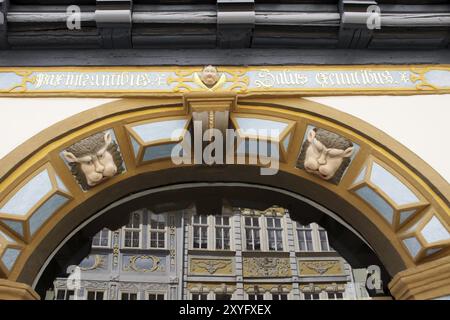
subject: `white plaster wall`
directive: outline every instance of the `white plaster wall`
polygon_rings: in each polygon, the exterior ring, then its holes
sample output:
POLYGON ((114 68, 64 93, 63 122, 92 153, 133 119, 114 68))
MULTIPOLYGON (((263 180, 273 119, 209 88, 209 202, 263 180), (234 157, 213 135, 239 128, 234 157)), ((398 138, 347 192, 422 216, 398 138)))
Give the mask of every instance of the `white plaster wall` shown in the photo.
MULTIPOLYGON (((450 95, 424 95, 422 96, 357 96, 335 97, 316 97, 308 99, 330 106, 359 118, 373 125, 391 136, 414 152, 428 163, 450 183, 450 167, 449 163, 450 155, 450 95)), ((80 112, 114 100, 115 99, 61 98, 0 98, 0 137, 2 137, 0 145, 0 158, 2 158, 13 149, 40 131, 55 123, 80 112)))
POLYGON ((2 158, 12 150, 39 132, 60 121, 73 115, 108 102, 113 101, 113 99, 98 99, 76 98, 0 98, 0 135, 1 139, 0 148, 0 158, 2 158))

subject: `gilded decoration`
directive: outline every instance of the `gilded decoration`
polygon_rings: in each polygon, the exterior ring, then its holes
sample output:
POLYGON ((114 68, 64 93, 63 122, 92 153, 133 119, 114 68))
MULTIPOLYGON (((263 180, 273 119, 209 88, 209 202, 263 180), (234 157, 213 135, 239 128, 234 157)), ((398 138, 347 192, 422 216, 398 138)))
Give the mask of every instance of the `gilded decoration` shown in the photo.
POLYGON ((250 258, 246 257, 243 260, 243 269, 244 277, 286 277, 291 276, 291 271, 289 262, 288 258, 262 257, 263 258, 255 257, 250 258))
POLYGON ((118 231, 114 231, 113 234, 112 238, 113 240, 113 268, 117 268, 119 263, 119 255, 120 251, 119 246, 119 236, 120 232, 118 231))
POLYGON ((298 260, 299 268, 299 272, 301 276, 312 276, 333 275, 343 275, 344 273, 341 262, 337 260, 320 260, 312 261, 298 260))
POLYGON ((305 293, 319 293, 323 291, 330 292, 344 292, 346 287, 346 283, 309 283, 311 284, 301 285, 299 286, 301 291, 305 293))
POLYGON ((242 215, 255 216, 272 216, 281 217, 285 215, 287 210, 281 207, 274 206, 272 207, 262 211, 261 210, 257 210, 251 209, 246 208, 241 211, 242 215))
POLYGON ((80 269, 83 271, 91 271, 99 269, 105 269, 106 265, 107 256, 101 255, 90 255, 80 263, 80 269))
POLYGON ((287 92, 299 94, 321 95, 352 94, 356 92, 367 95, 382 94, 420 94, 433 92, 440 93, 450 93, 450 85, 445 79, 450 78, 450 67, 446 65, 410 66, 399 65, 375 66, 366 65, 358 66, 289 66, 282 67, 272 66, 259 66, 237 67, 208 65, 203 67, 100 67, 34 67, 0 68, 0 95, 6 96, 29 95, 79 95, 102 96, 106 93, 111 96, 122 96, 151 95, 165 93, 208 92, 265 93, 287 92))
POLYGON ((69 147, 62 152, 62 156, 69 165, 72 173, 83 190, 87 190, 124 171, 124 166, 122 156, 117 143, 114 139, 111 130, 104 132, 100 132, 79 141, 69 147))
POLYGON ((164 263, 161 260, 161 258, 151 255, 137 255, 135 256, 130 256, 124 257, 124 264, 123 269, 124 271, 145 272, 161 272, 165 271, 164 263))
POLYGON ((202 283, 190 282, 188 283, 187 284, 187 289, 191 292, 206 292, 227 293, 233 293, 236 289, 236 285, 232 283, 202 283))
POLYGON ((225 72, 220 72, 218 67, 207 65, 200 72, 180 71, 175 71, 175 76, 167 79, 168 85, 176 84, 173 88, 173 92, 214 91, 225 90, 232 92, 246 92, 249 84, 249 78, 245 74, 245 70, 228 70, 225 72))
POLYGON ((300 154, 297 161, 297 167, 324 180, 328 181, 334 184, 338 184, 349 165, 355 148, 352 142, 338 134, 319 128, 311 128, 306 134, 306 138, 302 146, 300 154))
POLYGON ((191 258, 190 261, 190 270, 189 268, 191 274, 211 274, 219 275, 217 274, 226 275, 233 275, 233 259, 209 259, 191 258))

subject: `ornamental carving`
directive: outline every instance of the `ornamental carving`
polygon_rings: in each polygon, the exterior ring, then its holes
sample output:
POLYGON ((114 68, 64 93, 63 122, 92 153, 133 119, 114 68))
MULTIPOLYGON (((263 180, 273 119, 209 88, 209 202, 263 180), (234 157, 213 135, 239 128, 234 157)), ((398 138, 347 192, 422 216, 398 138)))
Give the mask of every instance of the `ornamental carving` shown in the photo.
POLYGON ((329 261, 331 260, 321 261, 303 261, 299 260, 299 267, 300 275, 322 275, 326 274, 331 275, 343 275, 342 267, 340 261, 335 260, 329 261))
POLYGON ((291 291, 292 291, 292 285, 282 284, 244 284, 244 291, 248 293, 262 293, 266 292, 279 293, 285 292, 287 293, 291 291))
POLYGON ((124 257, 124 260, 129 262, 125 262, 123 269, 124 271, 145 272, 152 272, 165 271, 164 265, 165 264, 161 262, 161 258, 151 255, 140 255, 138 256, 124 257))
POLYGON ((342 283, 312 283, 304 285, 300 285, 300 289, 302 292, 309 293, 320 293, 321 291, 334 292, 344 292, 346 288, 346 284, 342 283))
POLYGON ((81 283, 81 287, 87 289, 105 289, 105 291, 108 287, 109 282, 105 281, 86 280, 82 280, 81 283))
POLYGON ((203 259, 191 258, 190 263, 190 273, 203 274, 207 273, 208 274, 233 274, 232 261, 231 259, 203 259))
POLYGON ((184 71, 180 70, 174 72, 176 76, 170 76, 166 79, 169 86, 176 85, 172 87, 173 92, 214 91, 224 90, 232 92, 246 92, 250 81, 244 70, 239 70, 229 69, 225 72, 220 72, 217 67, 210 65, 206 65, 200 72, 184 71))
POLYGON ((284 277, 291 276, 291 271, 289 262, 289 258, 283 258, 266 257, 262 258, 244 258, 243 263, 244 277, 284 277))
POLYGON ((354 146, 351 141, 337 134, 321 128, 313 128, 307 131, 307 136, 302 146, 300 154, 297 161, 297 167, 332 183, 338 184, 351 161, 351 158, 354 152, 354 146))
POLYGON ((101 255, 90 255, 81 262, 79 266, 80 266, 81 271, 92 271, 98 269, 104 269, 106 265, 105 261, 108 257, 101 255))
POLYGON ((87 190, 124 171, 123 159, 117 143, 113 138, 112 130, 98 133, 77 142, 62 152, 62 156, 70 167, 72 173, 83 190, 87 190))

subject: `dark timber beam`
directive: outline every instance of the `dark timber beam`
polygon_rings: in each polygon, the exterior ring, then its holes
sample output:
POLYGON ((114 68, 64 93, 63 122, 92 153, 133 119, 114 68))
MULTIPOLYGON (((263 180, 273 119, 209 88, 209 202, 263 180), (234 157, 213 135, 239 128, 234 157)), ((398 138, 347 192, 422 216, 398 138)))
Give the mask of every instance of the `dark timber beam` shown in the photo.
POLYGON ((339 48, 350 48, 354 49, 359 48, 366 48, 370 42, 374 29, 370 29, 370 24, 374 28, 373 24, 376 20, 381 21, 378 13, 374 12, 376 10, 370 10, 371 6, 376 7, 378 2, 371 0, 339 0, 339 8, 341 16, 341 20, 339 34, 339 40, 338 44, 339 48))
POLYGON ((253 30, 255 23, 255 0, 217 0, 217 43, 220 48, 246 48, 251 46, 251 42, 253 30))
POLYGON ((436 50, 369 50, 347 49, 321 49, 317 50, 283 49, 178 49, 171 50, 161 49, 123 49, 121 50, 0 50, 0 66, 4 67, 21 66, 150 66, 172 66, 176 65, 185 66, 203 66, 208 64, 219 65, 280 65, 284 66, 291 65, 348 65, 371 64, 450 64, 450 50, 446 49, 436 50))
POLYGON ((131 48, 132 46, 131 32, 132 26, 132 17, 131 13, 133 4, 132 0, 97 0, 96 3, 97 4, 95 12, 95 21, 101 37, 102 48, 131 48))
POLYGON ((0 0, 0 49, 5 49, 9 48, 9 46, 7 38, 7 15, 9 7, 9 0, 0 0))

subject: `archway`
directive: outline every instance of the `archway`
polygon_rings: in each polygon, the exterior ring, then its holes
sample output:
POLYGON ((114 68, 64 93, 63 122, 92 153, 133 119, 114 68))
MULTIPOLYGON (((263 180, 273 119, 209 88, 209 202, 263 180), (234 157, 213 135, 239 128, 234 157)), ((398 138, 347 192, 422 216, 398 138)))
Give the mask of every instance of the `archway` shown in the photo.
MULTIPOLYGON (((227 94, 188 94, 182 97, 155 99, 126 99, 99 107, 68 119, 42 132, 2 160, 2 178, 0 186, 1 273, 11 287, 13 282, 33 285, 43 264, 62 240, 85 220, 110 204, 131 194, 147 189, 196 181, 208 183, 250 183, 281 189, 310 199, 336 214, 361 234, 374 250, 393 279, 389 286, 395 298, 436 298, 450 294, 448 259, 450 241, 449 232, 449 185, 415 155, 381 132, 357 119, 327 107, 294 96, 262 97, 239 97, 227 94), (229 165, 175 165, 170 158, 170 136, 162 134, 152 137, 155 128, 187 128, 193 120, 200 120, 206 128, 224 129, 230 127, 245 129, 247 125, 270 124, 282 131, 279 137, 281 148, 278 174, 271 176, 260 175, 261 164, 229 165), (70 165, 63 153, 76 144, 100 133, 114 142, 123 167, 113 176, 91 186, 82 183, 72 175, 70 165), (299 158, 308 136, 314 130, 323 130, 351 143, 354 151, 338 179, 334 181, 305 171, 299 158)), ((23 293, 23 285, 16 289, 23 293)))

